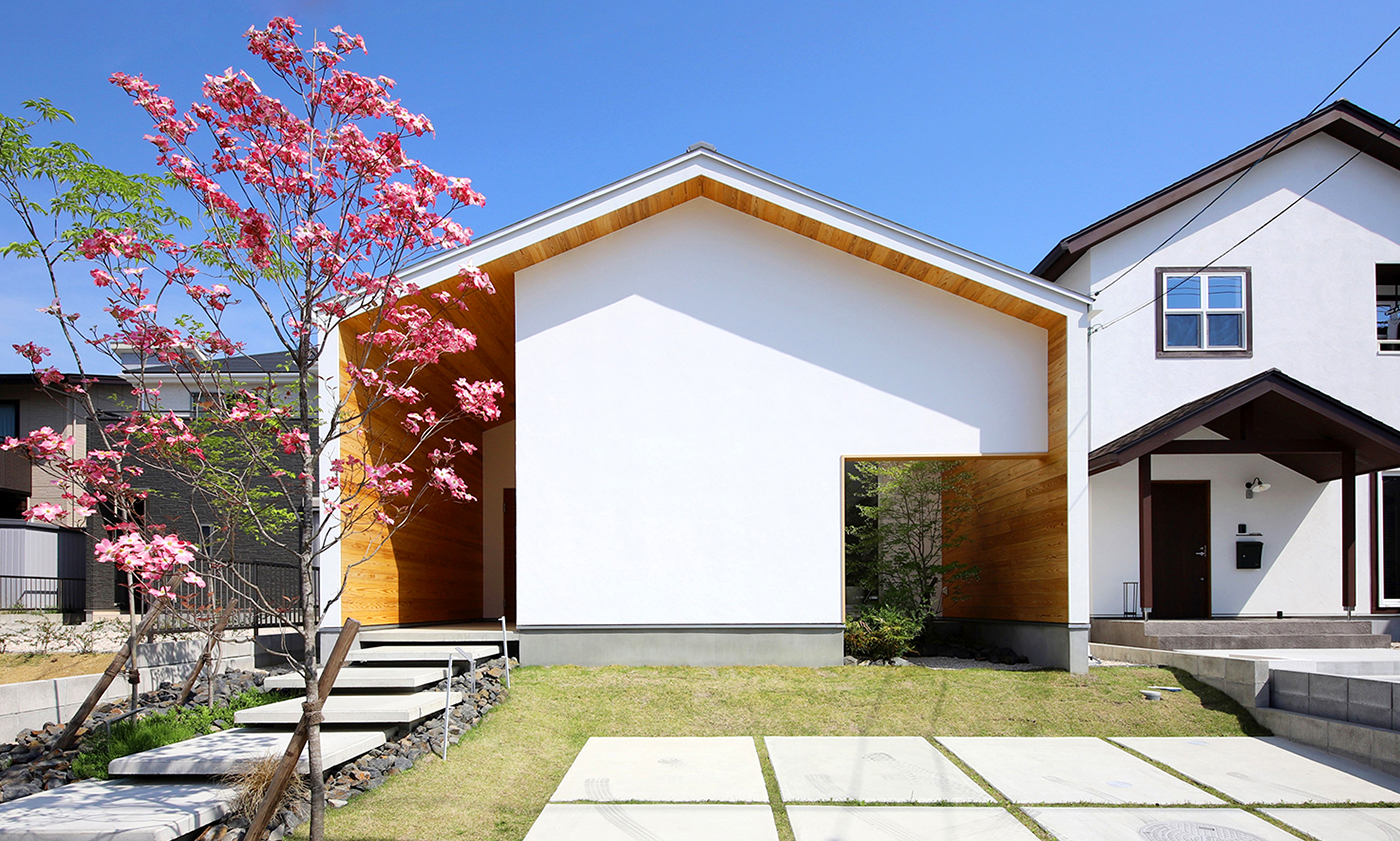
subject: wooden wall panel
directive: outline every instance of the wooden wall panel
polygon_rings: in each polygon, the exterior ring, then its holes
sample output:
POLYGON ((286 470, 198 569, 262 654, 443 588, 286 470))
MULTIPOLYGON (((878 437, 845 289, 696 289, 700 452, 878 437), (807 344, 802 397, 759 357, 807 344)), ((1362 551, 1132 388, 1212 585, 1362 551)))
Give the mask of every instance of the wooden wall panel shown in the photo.
POLYGON ((979 508, 972 520, 969 540, 951 553, 950 559, 980 566, 979 580, 955 583, 954 598, 944 612, 950 617, 1068 623, 1068 473, 1066 419, 1067 384, 1066 377, 1067 328, 1063 317, 1048 330, 1048 453, 1045 457, 969 459, 969 467, 974 475, 979 508))
MULTIPOLYGON (((482 601, 484 513, 480 501, 460 503, 433 492, 416 516, 393 530, 362 516, 341 544, 341 564, 348 577, 341 615, 371 625, 474 620, 480 618, 482 601)), ((406 459, 420 483, 432 468, 425 452, 410 452, 414 442, 401 425, 407 414, 431 406, 442 415, 453 410, 453 382, 459 378, 500 380, 506 387, 501 423, 514 418, 514 273, 487 268, 497 294, 470 292, 468 313, 450 310, 439 315, 473 331, 477 338, 476 351, 444 357, 439 364, 421 372, 413 381, 425 394, 425 403, 410 407, 394 402, 385 403, 363 417, 357 433, 342 439, 342 454, 356 456, 371 464, 384 464, 406 459)), ((377 367, 384 362, 376 351, 366 349, 353 338, 374 328, 378 313, 368 313, 347 321, 341 329, 341 359, 365 367, 377 367)), ((475 496, 481 497, 482 460, 479 448, 474 455, 457 459, 457 471, 475 496)), ((480 447, 485 423, 463 419, 444 434, 480 447)), ((342 369, 339 382, 353 413, 360 411, 366 397, 342 369)))

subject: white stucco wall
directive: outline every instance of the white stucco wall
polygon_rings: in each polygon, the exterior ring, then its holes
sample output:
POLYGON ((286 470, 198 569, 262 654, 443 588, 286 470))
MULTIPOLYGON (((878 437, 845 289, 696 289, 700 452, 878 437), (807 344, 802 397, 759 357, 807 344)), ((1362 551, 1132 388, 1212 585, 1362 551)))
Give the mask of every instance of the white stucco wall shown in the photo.
MULTIPOLYGON (((1185 403, 1274 367, 1391 425, 1400 427, 1400 392, 1391 386, 1400 376, 1400 355, 1377 352, 1374 321, 1376 263, 1400 263, 1400 172, 1363 155, 1241 245, 1229 249, 1350 158, 1355 149, 1326 136, 1315 136, 1276 158, 1261 163, 1175 240, 1105 290, 1107 284, 1153 249, 1225 188, 1221 184, 1092 248, 1067 275, 1069 287, 1083 290, 1087 278, 1098 292, 1096 324, 1106 324, 1154 298, 1156 267, 1247 266, 1252 272, 1253 354, 1250 358, 1156 358, 1155 306, 1150 305, 1091 336, 1091 446, 1098 447, 1185 403)), ((1337 482, 1321 486, 1263 457, 1238 456, 1211 458, 1174 456, 1154 458, 1154 478, 1212 480, 1213 610, 1219 614, 1336 614, 1340 612, 1340 490, 1337 482), (1240 521, 1265 534, 1264 570, 1234 570, 1234 530, 1240 521), (1256 475, 1275 486, 1250 502, 1243 499, 1243 483, 1256 475)), ((1122 614, 1122 582, 1137 580, 1136 463, 1091 478, 1093 614, 1122 614)), ((1358 479, 1357 605, 1369 609, 1370 568, 1367 481, 1358 479)))
POLYGON ((850 455, 954 455, 1040 452, 1046 449, 1046 333, 1037 328, 701 198, 517 273, 518 620, 521 625, 831 624, 841 622, 842 457, 850 455))

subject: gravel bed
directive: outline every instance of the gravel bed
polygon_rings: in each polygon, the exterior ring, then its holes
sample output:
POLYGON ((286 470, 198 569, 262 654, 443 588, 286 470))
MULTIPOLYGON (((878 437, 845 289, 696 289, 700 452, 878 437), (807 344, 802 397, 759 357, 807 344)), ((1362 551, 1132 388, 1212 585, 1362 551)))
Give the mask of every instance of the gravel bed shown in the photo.
POLYGON ((912 665, 920 666, 931 669, 940 670, 985 669, 1008 671, 1035 671, 1043 668, 1030 663, 1016 663, 1010 664, 966 658, 952 657, 923 657, 916 656, 907 658, 912 665))

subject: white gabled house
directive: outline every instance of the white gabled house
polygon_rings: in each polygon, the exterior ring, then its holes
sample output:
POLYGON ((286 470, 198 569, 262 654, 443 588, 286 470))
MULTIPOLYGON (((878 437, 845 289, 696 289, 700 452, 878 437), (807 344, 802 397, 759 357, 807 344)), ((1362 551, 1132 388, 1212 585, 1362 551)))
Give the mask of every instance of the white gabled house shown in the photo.
POLYGON ((1377 631, 1400 631, 1400 472, 1400 359, 1395 330, 1400 271, 1400 133, 1392 124, 1343 100, 1063 240, 1034 273, 1095 299, 1090 345, 1090 478, 1092 613, 1096 619, 1132 615, 1182 619, 1222 617, 1369 617, 1377 631))
MULTIPOLYGON (((975 470, 983 503, 968 546, 983 572, 950 611, 1042 663, 1080 670, 1088 664, 1087 297, 803 189, 698 145, 685 154, 486 237, 404 275, 426 289, 450 279, 467 260, 488 271, 498 294, 474 298, 461 322, 479 335, 479 350, 444 360, 440 380, 493 378, 507 386, 502 419, 490 425, 464 424, 454 434, 481 447, 462 473, 483 502, 430 509, 356 567, 373 539, 343 544, 339 563, 322 561, 322 594, 334 593, 348 570, 347 593, 326 612, 328 629, 352 617, 370 626, 457 622, 507 615, 516 623, 523 663, 836 664, 842 658, 844 462, 861 458, 961 457, 975 470)), ((322 371, 340 370, 364 352, 355 340, 363 324, 345 323, 322 371)), ((365 456, 385 446, 387 439, 346 442, 365 456)), ((374 428, 393 431, 398 421, 387 406, 374 428)))

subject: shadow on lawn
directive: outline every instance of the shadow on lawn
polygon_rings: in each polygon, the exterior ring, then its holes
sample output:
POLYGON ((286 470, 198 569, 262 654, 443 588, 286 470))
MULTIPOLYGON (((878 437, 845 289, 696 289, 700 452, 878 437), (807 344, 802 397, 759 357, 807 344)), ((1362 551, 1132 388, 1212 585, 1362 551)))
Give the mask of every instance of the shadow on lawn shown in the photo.
POLYGON ((1271 731, 1256 721, 1247 709, 1223 692, 1199 681, 1188 672, 1176 667, 1164 667, 1176 677, 1185 691, 1193 693, 1198 699, 1202 707, 1209 710, 1222 712, 1234 716, 1239 723, 1241 732, 1249 736, 1273 736, 1271 731))

